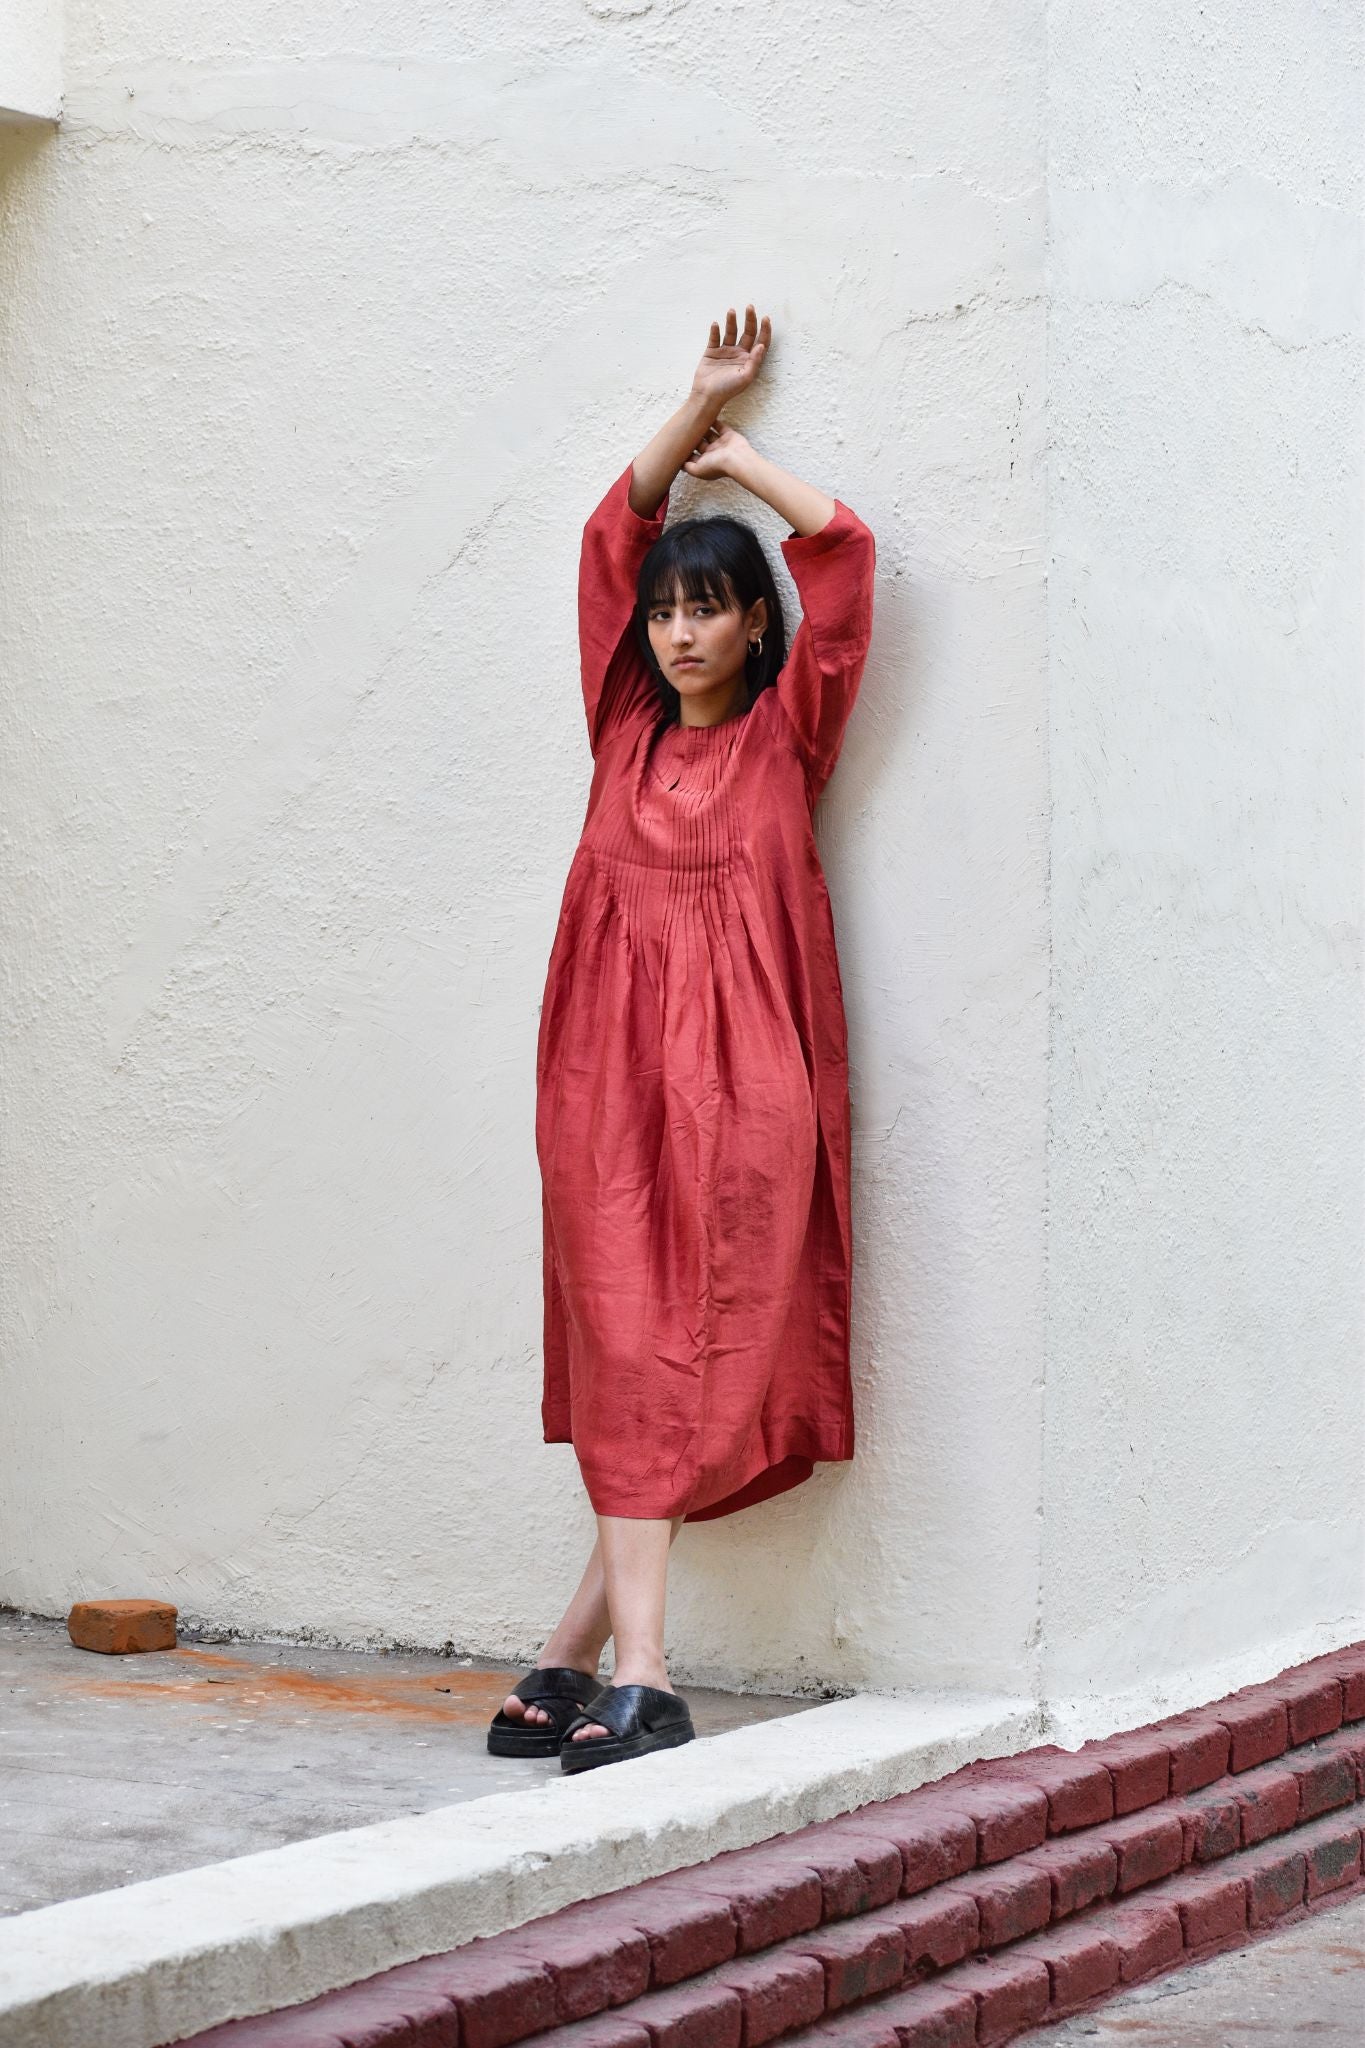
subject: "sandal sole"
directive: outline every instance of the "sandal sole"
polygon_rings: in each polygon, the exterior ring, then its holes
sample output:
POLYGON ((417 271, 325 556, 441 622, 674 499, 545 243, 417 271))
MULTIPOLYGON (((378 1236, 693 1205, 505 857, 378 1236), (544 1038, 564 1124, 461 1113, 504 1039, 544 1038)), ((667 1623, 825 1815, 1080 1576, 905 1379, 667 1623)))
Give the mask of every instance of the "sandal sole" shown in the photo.
POLYGON ((606 1738, 593 1738, 582 1743, 566 1741, 559 1751, 562 1770, 568 1775, 611 1763, 628 1760, 656 1751, 681 1746, 694 1739, 696 1730, 689 1726, 655 1731, 647 1731, 623 1741, 606 1738))
POLYGON ((492 1755, 507 1758, 524 1758, 533 1759, 559 1755, 561 1738, 551 1733, 517 1742, 511 1736, 490 1731, 487 1741, 488 1752, 492 1755))

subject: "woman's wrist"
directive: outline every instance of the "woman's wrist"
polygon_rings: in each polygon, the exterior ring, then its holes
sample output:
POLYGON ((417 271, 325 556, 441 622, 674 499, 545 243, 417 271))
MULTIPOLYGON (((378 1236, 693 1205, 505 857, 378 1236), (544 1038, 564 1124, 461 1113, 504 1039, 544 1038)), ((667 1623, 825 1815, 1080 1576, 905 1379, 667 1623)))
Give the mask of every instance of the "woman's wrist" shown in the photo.
POLYGON ((715 398, 695 389, 690 390, 676 417, 695 426, 698 440, 716 422, 723 408, 724 400, 715 398))
POLYGON ((762 488, 764 468, 770 470, 774 467, 746 440, 737 445, 727 458, 726 473, 732 481, 755 494, 766 499, 767 494, 762 488))
POLYGON ((668 419, 633 462, 633 481, 628 500, 632 510, 642 517, 653 517, 684 463, 715 420, 719 409, 694 390, 668 419))

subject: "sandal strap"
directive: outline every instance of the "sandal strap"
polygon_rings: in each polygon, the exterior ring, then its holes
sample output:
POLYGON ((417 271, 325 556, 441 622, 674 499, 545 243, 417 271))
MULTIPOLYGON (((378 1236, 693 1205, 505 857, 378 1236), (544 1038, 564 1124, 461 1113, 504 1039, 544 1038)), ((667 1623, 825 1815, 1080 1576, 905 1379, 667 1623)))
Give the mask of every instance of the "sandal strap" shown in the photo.
MULTIPOLYGON (((609 1687, 599 1692, 565 1733, 568 1739, 578 1727, 597 1725, 610 1729, 612 1738, 622 1740, 641 1732, 652 1732, 659 1727, 691 1721, 686 1704, 678 1695, 647 1686, 628 1685, 621 1687, 609 1687)), ((586 1739, 588 1747, 605 1738, 591 1737, 586 1739)))
POLYGON ((598 1678, 581 1671, 565 1667, 549 1667, 532 1671, 510 1690, 512 1695, 528 1703, 538 1703, 556 1699, 569 1699, 581 1705, 592 1698, 601 1688, 598 1678))

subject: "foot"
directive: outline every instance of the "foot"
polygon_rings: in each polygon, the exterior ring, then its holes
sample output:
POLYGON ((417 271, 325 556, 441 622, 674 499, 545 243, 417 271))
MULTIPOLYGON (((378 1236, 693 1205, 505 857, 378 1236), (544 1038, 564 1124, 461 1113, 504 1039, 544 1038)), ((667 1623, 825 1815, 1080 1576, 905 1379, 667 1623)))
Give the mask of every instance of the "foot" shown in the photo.
MULTIPOLYGON (((551 1640, 540 1654, 535 1669, 565 1668, 596 1674, 601 1652, 579 1645, 563 1650, 551 1640)), ((512 1721, 524 1721, 527 1726, 548 1725, 552 1717, 542 1706, 526 1703, 514 1694, 509 1694, 501 1709, 512 1721)))
MULTIPOLYGON (((644 1685, 669 1693, 673 1691, 663 1662, 632 1661, 626 1660, 616 1669, 610 1682, 613 1686, 644 1685)), ((577 1730, 570 1739, 575 1742, 610 1735, 611 1731, 599 1724, 590 1723, 577 1730)))

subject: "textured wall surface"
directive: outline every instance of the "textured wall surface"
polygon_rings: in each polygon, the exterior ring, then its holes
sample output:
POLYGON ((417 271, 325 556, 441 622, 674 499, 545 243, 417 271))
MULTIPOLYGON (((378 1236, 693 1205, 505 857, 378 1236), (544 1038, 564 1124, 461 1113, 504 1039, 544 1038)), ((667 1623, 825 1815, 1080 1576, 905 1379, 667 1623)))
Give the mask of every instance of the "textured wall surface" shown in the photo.
POLYGON ((0 121, 16 118, 55 119, 61 106, 62 0, 6 0, 0 15, 0 121))
POLYGON ((1049 8, 1049 600, 1053 942, 1043 1684, 1053 1702, 1160 1697, 1200 1664, 1236 1663, 1248 1645, 1281 1642, 1289 1655, 1358 1633, 1365 1608, 1365 1334, 1361 967, 1362 803, 1361 14, 1344 0, 1249 12, 1227 0, 1191 11, 1168 0, 1104 8, 1053 0, 1049 8))
MULTIPOLYGON (((19 1478, 0 1494, 0 1597, 54 1612, 79 1595, 146 1592, 238 1629, 532 1653, 574 1580, 590 1527, 570 1451, 539 1444, 539 1191, 533 1141, 534 1044, 545 963, 589 784, 572 619, 578 534, 588 509, 681 396, 711 315, 749 297, 774 315, 777 345, 735 417, 765 450, 853 504, 879 538, 877 634, 846 751, 819 818, 848 1002, 854 1107, 857 1459, 786 1498, 682 1538, 671 1617, 676 1672, 753 1685, 960 1685, 1162 1696, 1172 1669, 1224 1653, 1272 1668, 1359 1600, 1359 1352, 1357 479, 1349 431, 1359 356, 1344 7, 1234 35, 1232 14, 1062 7, 789 1, 781 15, 704 0, 544 0, 514 13, 419 0, 360 6, 72 4, 61 131, 0 139, 0 366, 5 382, 3 950, 8 989, 6 1412, 19 1478)), ((677 508, 753 508, 683 479, 677 508)))
POLYGON ((0 1505, 4 1598, 54 1611, 83 1593, 149 1590, 231 1626, 532 1652, 575 1578, 590 1530, 571 1451, 539 1444, 539 1190, 533 1140, 533 1051, 546 958, 589 784, 572 606, 583 517, 683 392, 714 312, 751 297, 772 313, 779 340, 737 417, 763 448, 856 506, 880 540, 877 638, 844 759, 819 819, 848 992, 855 1112, 858 1458, 787 1499, 682 1540, 672 1621, 678 1671, 741 1681, 1025 1683, 1037 1597, 1046 1010, 1040 14, 988 0, 933 16, 799 0, 783 16, 713 4, 540 2, 514 15, 467 5, 102 7, 75 0, 60 133, 4 147, 0 344, 7 390, 5 955, 9 980, 7 1415, 20 1475, 0 1505))

